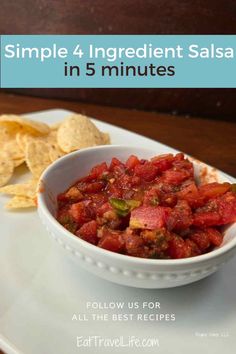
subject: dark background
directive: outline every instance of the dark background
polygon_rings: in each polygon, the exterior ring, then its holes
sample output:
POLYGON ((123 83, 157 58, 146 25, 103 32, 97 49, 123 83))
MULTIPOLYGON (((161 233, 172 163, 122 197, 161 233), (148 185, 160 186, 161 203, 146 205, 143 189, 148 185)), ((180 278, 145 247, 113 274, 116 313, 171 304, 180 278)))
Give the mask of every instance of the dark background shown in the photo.
MULTIPOLYGON (((7 34, 150 34, 231 34, 236 33, 236 0, 230 0, 118 0, 114 1, 104 0, 16 0, 0 0, 0 34, 7 34)), ((175 115, 182 114, 189 116, 197 116, 234 121, 236 114, 236 90, 232 89, 24 89, 16 91, 25 94, 47 97, 63 98, 91 103, 170 113, 175 115)))

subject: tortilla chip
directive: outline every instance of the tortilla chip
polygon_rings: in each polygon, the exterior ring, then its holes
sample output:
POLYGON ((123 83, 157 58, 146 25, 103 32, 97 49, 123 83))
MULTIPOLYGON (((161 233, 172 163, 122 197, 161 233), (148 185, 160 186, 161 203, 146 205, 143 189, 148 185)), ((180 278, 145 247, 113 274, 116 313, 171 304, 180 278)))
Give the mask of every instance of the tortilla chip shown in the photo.
POLYGON ((14 166, 15 168, 20 166, 21 165, 25 162, 25 158, 21 158, 19 159, 15 159, 13 160, 14 166))
POLYGON ((51 125, 50 126, 51 131, 53 131, 58 130, 61 124, 61 122, 57 122, 59 123, 55 123, 51 125))
POLYGON ((3 150, 4 151, 9 155, 12 160, 19 159, 25 158, 24 157, 24 153, 19 147, 17 143, 16 139, 13 139, 9 141, 4 145, 3 150))
POLYGON ((24 118, 14 115, 0 115, 0 193, 13 196, 6 206, 7 209, 15 209, 28 208, 36 206, 36 198, 39 178, 43 171, 54 161, 68 153, 81 148, 98 145, 109 144, 110 140, 109 134, 101 132, 86 116, 74 114, 62 122, 51 125, 50 127, 46 124, 24 118), (15 168, 19 166, 25 162, 33 176, 33 178, 27 182, 16 184, 7 185, 13 174, 15 168))
POLYGON ((16 141, 19 148, 23 151, 24 151, 24 146, 22 142, 24 134, 23 132, 20 132, 16 133, 16 141))
POLYGON ((102 140, 104 145, 108 145, 112 143, 111 142, 110 135, 107 133, 101 133, 102 135, 102 140))
POLYGON ((26 153, 25 157, 26 163, 28 167, 32 173, 36 178, 40 177, 40 176, 45 169, 51 164, 51 161, 49 155, 49 148, 48 144, 42 141, 33 140, 28 143, 26 147, 26 153))
POLYGON ((38 183, 38 180, 32 180, 26 183, 20 184, 5 185, 7 186, 5 186, 0 188, 0 193, 3 194, 14 195, 18 196, 22 196, 30 198, 35 198, 36 196, 37 187, 38 183))
POLYGON ((18 209, 25 208, 36 207, 36 203, 35 199, 22 196, 15 196, 5 205, 6 209, 18 209))
POLYGON ((93 123, 85 116, 78 114, 76 114, 69 117, 62 122, 58 130, 57 135, 57 141, 59 146, 64 152, 69 153, 79 149, 103 144, 103 135, 93 123))
POLYGON ((21 131, 19 132, 17 132, 16 135, 16 141, 20 149, 24 152, 25 152, 26 143, 26 139, 24 138, 29 134, 24 133, 26 132, 21 131))
POLYGON ((49 144, 57 144, 57 131, 51 131, 47 136, 41 137, 38 139, 45 142, 49 144))
POLYGON ((51 145, 49 151, 49 155, 51 162, 53 162, 60 158, 61 157, 65 155, 65 154, 60 148, 57 144, 55 145, 51 145))
POLYGON ((14 164, 9 155, 3 152, 1 152, 0 155, 0 186, 3 186, 9 181, 13 174, 14 170, 14 164))
POLYGON ((7 142, 13 139, 15 135, 11 133, 10 134, 6 127, 0 126, 0 148, 2 149, 7 142))
POLYGON ((0 117, 0 126, 4 126, 8 128, 9 130, 18 132, 21 130, 27 132, 31 132, 32 134, 41 135, 45 135, 49 133, 50 129, 48 125, 44 123, 35 121, 15 115, 3 115, 1 116, 0 117))

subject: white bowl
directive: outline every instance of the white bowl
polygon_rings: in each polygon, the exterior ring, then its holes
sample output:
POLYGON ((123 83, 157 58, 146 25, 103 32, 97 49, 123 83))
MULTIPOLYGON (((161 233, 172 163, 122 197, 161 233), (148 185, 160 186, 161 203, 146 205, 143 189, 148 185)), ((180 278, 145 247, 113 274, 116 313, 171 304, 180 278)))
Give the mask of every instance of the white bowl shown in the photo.
MULTIPOLYGON (((55 218, 57 207, 57 195, 64 191, 81 177, 85 176, 95 164, 105 161, 109 163, 113 156, 125 161, 129 155, 134 154, 141 158, 149 158, 158 154, 157 151, 125 146, 116 146, 101 146, 80 150, 65 156, 52 164, 43 174, 41 178, 38 196, 38 209, 39 215, 49 234, 65 251, 65 256, 70 255, 76 259, 78 265, 95 274, 110 281, 121 284, 135 287, 146 288, 165 288, 174 287, 194 282, 203 278, 215 272, 218 268, 235 254, 236 250, 236 239, 235 234, 236 228, 236 224, 229 226, 225 233, 223 244, 218 248, 206 254, 190 258, 173 260, 143 259, 115 253, 102 249, 87 242, 75 236, 58 223, 55 218)), ((203 165, 195 160, 194 164, 197 176, 199 173, 203 165)), ((227 176, 220 172, 219 173, 221 180, 233 182, 227 176)))

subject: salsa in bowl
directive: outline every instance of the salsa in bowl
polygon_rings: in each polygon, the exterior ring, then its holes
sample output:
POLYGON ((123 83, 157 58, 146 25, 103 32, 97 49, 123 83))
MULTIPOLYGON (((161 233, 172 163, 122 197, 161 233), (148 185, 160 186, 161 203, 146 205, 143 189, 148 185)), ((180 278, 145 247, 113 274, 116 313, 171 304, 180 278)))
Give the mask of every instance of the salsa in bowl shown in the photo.
POLYGON ((157 288, 181 285, 200 279, 215 271, 223 262, 234 254, 236 244, 234 236, 236 215, 235 211, 236 197, 233 184, 234 180, 219 172, 219 177, 222 183, 213 182, 199 186, 200 169, 205 169, 206 165, 188 159, 182 153, 158 155, 156 151, 140 148, 120 146, 102 146, 78 151, 62 158, 49 167, 42 176, 38 200, 40 217, 50 233, 63 248, 77 258, 82 266, 96 274, 113 281, 128 285, 157 288), (223 233, 221 228, 227 225, 227 231, 223 233))
POLYGON ((194 177, 194 167, 192 162, 181 153, 175 154, 156 155, 149 159, 143 159, 131 154, 126 161, 121 161, 117 157, 113 157, 110 163, 102 162, 92 167, 88 175, 80 179, 64 192, 58 195, 58 209, 57 220, 68 230, 78 237, 92 244, 107 250, 135 257, 163 259, 174 259, 191 257, 200 255, 210 251, 215 247, 221 245, 223 237, 220 227, 236 221, 236 200, 235 185, 227 182, 223 183, 216 182, 198 185, 194 177))

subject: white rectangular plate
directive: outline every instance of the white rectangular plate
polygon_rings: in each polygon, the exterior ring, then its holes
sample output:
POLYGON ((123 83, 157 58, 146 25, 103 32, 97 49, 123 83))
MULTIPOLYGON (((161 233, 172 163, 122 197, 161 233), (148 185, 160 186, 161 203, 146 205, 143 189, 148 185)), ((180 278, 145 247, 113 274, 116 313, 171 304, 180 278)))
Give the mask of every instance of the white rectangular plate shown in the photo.
MULTIPOLYGON (((164 290, 148 290, 125 287, 110 283, 94 276, 79 268, 48 236, 35 211, 27 212, 7 212, 2 208, 6 198, 0 196, 0 347, 10 354, 67 354, 116 353, 132 354, 136 353, 185 354, 190 353, 231 354, 236 344, 236 308, 235 304, 236 286, 235 278, 236 270, 236 259, 232 260, 214 275, 196 283, 183 287, 164 290), (109 348, 90 346, 77 347, 77 337, 97 336, 109 338, 122 337, 126 345, 129 337, 158 339, 159 346, 139 348, 128 346, 109 348), (113 315, 118 313, 125 314, 129 312, 135 314, 154 313, 166 313, 175 314, 176 320, 172 322, 164 321, 90 321, 79 321, 78 316, 84 313, 89 316, 93 313, 113 315), (86 310, 86 304, 93 301, 104 303, 122 302, 126 308, 128 302, 137 301, 141 307, 144 302, 160 302, 162 309, 150 310, 143 309, 133 310, 86 310), (75 313, 77 317, 77 321, 71 319, 75 313)), ((113 144, 126 144, 156 149, 157 153, 176 152, 176 150, 154 141, 114 126, 99 121, 95 121, 99 128, 110 133, 113 144)), ((61 120, 71 112, 61 110, 52 110, 29 114, 33 119, 53 123, 61 120)))

